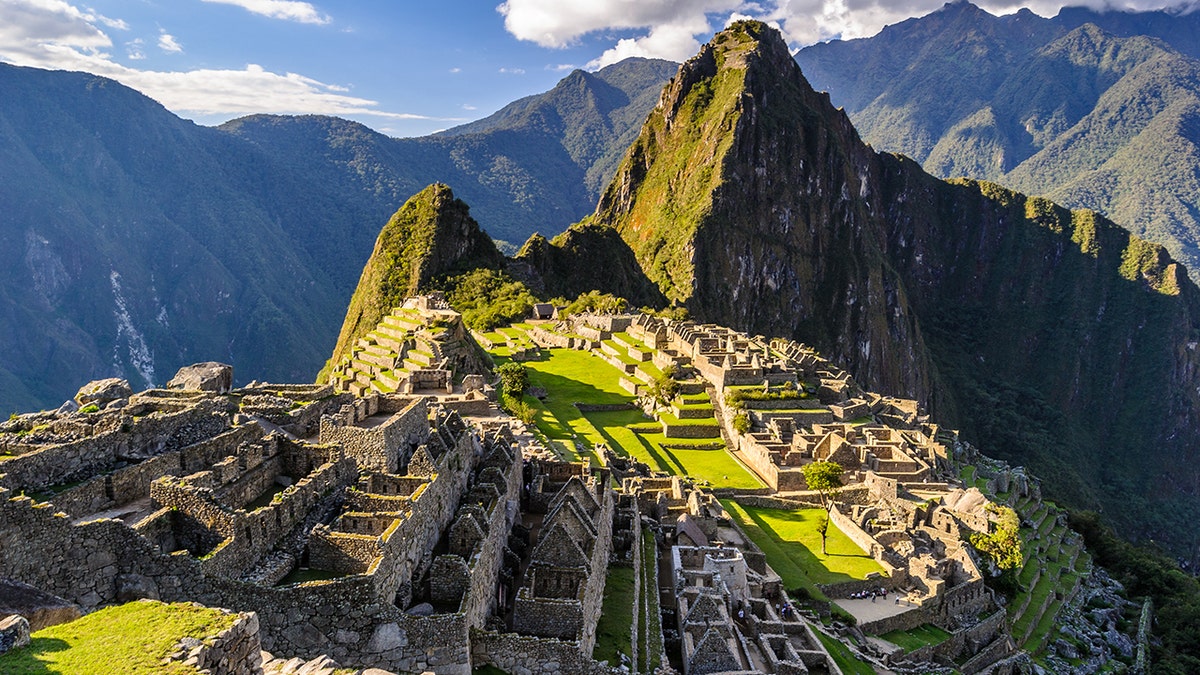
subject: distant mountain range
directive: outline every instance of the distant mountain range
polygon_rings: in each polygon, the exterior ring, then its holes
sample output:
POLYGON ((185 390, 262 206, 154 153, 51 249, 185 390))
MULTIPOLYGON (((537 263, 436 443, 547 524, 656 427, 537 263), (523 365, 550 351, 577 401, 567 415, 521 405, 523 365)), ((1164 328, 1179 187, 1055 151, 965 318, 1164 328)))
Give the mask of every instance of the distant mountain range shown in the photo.
POLYGON ((834 104, 844 107, 865 140, 877 149, 907 154, 936 175, 987 179, 1070 206, 1095 209, 1143 236, 1163 244, 1197 276, 1200 270, 1200 109, 1200 13, 1120 12, 1070 8, 1047 20, 1026 10, 996 17, 967 2, 956 2, 924 17, 889 26, 874 37, 813 45, 795 56, 813 87, 829 91, 834 104))
POLYGON ((0 276, 0 410, 56 406, 92 377, 120 375, 140 386, 161 382, 181 365, 209 358, 233 363, 241 377, 293 381, 313 379, 336 340, 340 318, 381 224, 411 195, 433 181, 447 182, 476 205, 479 220, 493 237, 519 244, 536 230, 557 233, 592 210, 600 191, 676 63, 632 58, 594 73, 575 71, 549 92, 519 100, 484 120, 428 138, 393 139, 350 121, 326 117, 250 116, 210 129, 180 119, 152 100, 111 80, 86 74, 0 66, 0 255, 6 256, 0 276))

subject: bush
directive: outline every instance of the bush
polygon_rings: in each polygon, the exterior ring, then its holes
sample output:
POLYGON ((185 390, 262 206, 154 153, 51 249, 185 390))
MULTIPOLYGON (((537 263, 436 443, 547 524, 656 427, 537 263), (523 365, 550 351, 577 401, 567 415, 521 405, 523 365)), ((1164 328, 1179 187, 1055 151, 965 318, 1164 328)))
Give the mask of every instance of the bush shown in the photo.
POLYGON ((751 421, 749 416, 745 411, 740 411, 734 416, 732 424, 733 428, 740 434, 745 434, 749 432, 751 428, 751 421))
POLYGON ((529 382, 528 373, 524 365, 511 361, 499 366, 495 371, 500 378, 503 390, 506 395, 519 400, 524 394, 529 382))
POLYGON ((92 413, 98 412, 100 409, 98 405, 94 403, 92 403, 80 408, 79 412, 87 414, 92 413))

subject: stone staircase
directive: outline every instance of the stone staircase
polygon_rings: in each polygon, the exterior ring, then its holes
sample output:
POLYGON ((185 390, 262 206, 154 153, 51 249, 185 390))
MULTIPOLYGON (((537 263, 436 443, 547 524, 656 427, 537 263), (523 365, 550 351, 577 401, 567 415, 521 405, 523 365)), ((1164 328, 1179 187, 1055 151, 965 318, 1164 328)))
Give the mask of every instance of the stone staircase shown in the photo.
POLYGON ((371 393, 391 393, 401 390, 413 371, 441 367, 444 360, 444 349, 431 335, 429 323, 419 310, 407 308, 396 308, 382 319, 375 329, 356 342, 350 355, 333 368, 332 380, 338 389, 360 396, 371 393))

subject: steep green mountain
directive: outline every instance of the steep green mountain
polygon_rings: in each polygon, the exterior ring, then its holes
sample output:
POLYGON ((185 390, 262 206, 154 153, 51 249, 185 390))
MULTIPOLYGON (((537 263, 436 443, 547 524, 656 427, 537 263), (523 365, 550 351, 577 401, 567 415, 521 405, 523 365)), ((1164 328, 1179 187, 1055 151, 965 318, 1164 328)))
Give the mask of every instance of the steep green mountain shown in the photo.
POLYGON ((872 38, 815 45, 799 52, 796 58, 815 88, 828 90, 835 104, 844 106, 867 142, 880 149, 908 154, 936 175, 989 179, 1072 206, 1097 209, 1138 234, 1163 244, 1193 271, 1200 270, 1200 180, 1192 169, 1200 160, 1200 61, 1194 60, 1197 19, 1189 15, 1068 10, 1051 20, 1024 11, 998 18, 968 3, 956 1, 929 15, 888 27, 872 38), (1117 37, 1097 27, 1097 23, 1128 37, 1117 37))
POLYGON ((1200 475, 1190 461, 1200 435, 1200 354, 1200 292, 1162 247, 1144 241, 1093 212, 1065 210, 1044 199, 1026 197, 990 183, 936 180, 908 158, 876 153, 861 141, 846 115, 808 85, 776 30, 743 21, 719 34, 674 77, 602 198, 590 223, 617 230, 666 297, 685 304, 695 318, 726 323, 753 333, 792 335, 832 355, 871 387, 917 397, 928 404, 938 420, 955 425, 986 451, 1033 467, 1057 496, 1074 505, 1101 508, 1127 535, 1155 538, 1183 548, 1196 536, 1200 504, 1189 488, 1200 475))
POLYGON ((57 406, 90 378, 122 375, 141 386, 162 381, 183 364, 212 359, 228 361, 247 377, 280 381, 309 379, 327 358, 344 308, 381 225, 410 196, 433 182, 448 183, 482 205, 487 229, 516 243, 537 231, 556 232, 593 210, 599 188, 615 168, 614 149, 627 143, 675 65, 636 58, 592 73, 574 73, 552 92, 522 100, 471 127, 420 139, 392 139, 350 121, 327 117, 250 116, 213 129, 183 121, 153 101, 113 81, 89 75, 0 66, 0 255, 6 256, 0 276, 0 411, 57 406))
POLYGON ((378 325, 384 316, 401 305, 404 299, 426 288, 437 278, 480 268, 499 269, 503 266, 503 258, 492 241, 470 215, 468 206, 454 196, 450 188, 442 183, 429 186, 406 201, 381 230, 351 299, 333 354, 325 369, 348 354, 355 342, 378 325))

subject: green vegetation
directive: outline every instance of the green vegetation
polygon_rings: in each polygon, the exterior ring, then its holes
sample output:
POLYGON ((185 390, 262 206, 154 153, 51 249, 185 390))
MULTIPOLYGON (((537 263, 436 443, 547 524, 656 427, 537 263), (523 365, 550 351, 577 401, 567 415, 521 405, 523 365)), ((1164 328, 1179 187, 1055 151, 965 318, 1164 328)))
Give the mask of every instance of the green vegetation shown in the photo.
POLYGON ((1155 674, 1176 675, 1200 672, 1200 580, 1181 570, 1174 560, 1152 544, 1135 545, 1117 537, 1094 512, 1071 512, 1070 527, 1083 535, 1085 543, 1094 554, 1096 561, 1122 583, 1131 598, 1139 600, 1150 597, 1154 606, 1154 638, 1151 642, 1151 662, 1155 674))
MULTIPOLYGON (((346 355, 356 341, 375 328, 385 315, 419 290, 426 290, 435 279, 480 267, 500 269, 503 258, 490 239, 470 216, 468 205, 455 197, 447 185, 433 184, 408 199, 381 230, 351 300, 332 356, 317 381, 325 381, 333 364, 346 355)), ((492 289, 486 282, 500 283, 495 277, 478 274, 464 276, 463 283, 470 281, 469 288, 492 289)))
POLYGON ((1018 533, 1019 527, 1019 518, 1014 510, 1007 506, 997 507, 989 502, 988 511, 996 515, 991 531, 986 533, 972 533, 969 537, 970 544, 990 559, 999 569, 1010 572, 1021 568, 1024 564, 1021 538, 1018 533))
POLYGON ((819 630, 815 631, 819 640, 828 652, 844 675, 875 675, 876 671, 871 665, 859 659, 852 654, 845 644, 819 630))
POLYGON ((95 403, 91 403, 84 406, 79 409, 78 413, 88 414, 97 412, 100 410, 99 406, 95 403))
POLYGON ((575 300, 569 303, 561 302, 565 307, 559 312, 563 317, 586 313, 613 314, 628 312, 629 305, 628 300, 595 290, 591 290, 579 295, 575 300))
POLYGON ((829 524, 829 512, 832 508, 834 496, 843 484, 842 477, 844 470, 839 464, 827 461, 816 461, 803 466, 802 471, 808 488, 819 493, 824 507, 824 511, 816 524, 816 531, 821 535, 821 554, 826 555, 826 541, 829 524))
POLYGON ((447 291, 447 301, 463 315, 463 321, 470 327, 478 331, 487 332, 499 326, 523 319, 528 316, 533 306, 538 300, 523 283, 515 280, 503 272, 485 268, 479 268, 458 276, 452 277, 441 284, 447 291))
POLYGON ((610 665, 619 666, 621 661, 617 654, 624 654, 626 658, 631 657, 632 625, 635 606, 634 579, 634 571, 632 567, 618 567, 614 566, 609 568, 604 591, 602 610, 596 629, 596 639, 592 657, 599 661, 607 660, 610 665))
POLYGON ((766 556, 768 564, 780 575, 787 589, 802 588, 819 600, 825 597, 816 585, 864 579, 871 572, 883 574, 883 568, 836 527, 828 531, 828 553, 818 553, 822 537, 817 528, 820 521, 826 514, 824 509, 814 508, 791 511, 744 506, 732 500, 720 500, 724 507, 766 556))
POLYGON ((749 415, 743 411, 739 411, 735 416, 732 422, 733 429, 740 434, 745 434, 749 432, 751 428, 751 421, 749 415))
POLYGON ((939 644, 950 637, 950 633, 932 624, 925 624, 916 628, 904 631, 892 631, 880 635, 881 638, 903 648, 908 652, 926 646, 939 644))
POLYGON ((135 602, 100 610, 75 621, 50 627, 34 633, 30 646, 0 656, 0 671, 12 675, 41 675, 49 673, 68 675, 110 675, 118 664, 120 672, 131 675, 146 674, 180 674, 195 673, 196 669, 174 662, 165 666, 162 661, 183 637, 201 638, 216 634, 232 625, 237 616, 189 604, 165 604, 153 602, 135 602))
POLYGON ((529 376, 526 367, 520 363, 511 361, 498 366, 495 371, 500 378, 504 395, 520 399, 523 396, 529 383, 529 376))
POLYGON ((800 400, 809 398, 809 394, 798 389, 794 383, 789 382, 779 387, 773 387, 766 390, 760 387, 729 387, 725 396, 726 403, 731 407, 736 408, 746 407, 744 402, 751 401, 800 400))
MULTIPOLYGON (((721 48, 714 51, 717 69, 715 75, 695 72, 696 81, 676 107, 654 109, 618 171, 618 176, 638 172, 640 179, 632 183, 636 192, 632 197, 617 194, 626 183, 616 179, 599 201, 595 221, 615 227, 631 246, 643 270, 671 300, 680 303, 690 298, 694 274, 692 239, 703 221, 711 212, 714 192, 722 183, 721 161, 735 140, 731 130, 741 115, 741 96, 744 89, 745 66, 735 67, 739 57, 757 47, 750 34, 762 26, 740 21, 713 39, 721 42, 721 48), (672 125, 668 132, 668 117, 686 122, 672 125)), ((705 66, 696 65, 694 70, 699 71, 705 66)))
POLYGON ((638 635, 640 640, 638 672, 652 673, 660 666, 663 649, 663 641, 658 587, 654 584, 658 560, 658 553, 653 532, 648 528, 642 530, 640 545, 641 565, 641 597, 638 635))

